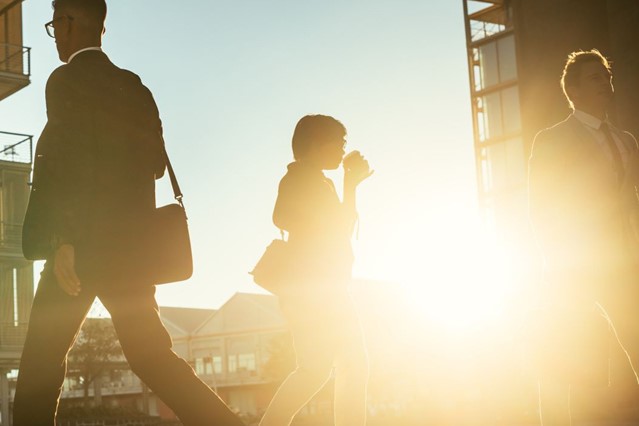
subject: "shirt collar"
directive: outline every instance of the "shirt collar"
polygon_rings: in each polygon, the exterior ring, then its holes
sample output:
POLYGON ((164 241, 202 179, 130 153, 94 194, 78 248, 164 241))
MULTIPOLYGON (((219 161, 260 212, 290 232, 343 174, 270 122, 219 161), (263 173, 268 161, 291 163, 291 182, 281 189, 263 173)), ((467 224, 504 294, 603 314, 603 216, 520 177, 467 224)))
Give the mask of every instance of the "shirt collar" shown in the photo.
POLYGON ((610 124, 607 116, 603 121, 598 118, 580 110, 575 109, 573 113, 574 117, 578 120, 583 124, 596 130, 599 130, 601 124, 605 122, 605 123, 610 124))
POLYGON ((72 54, 69 58, 67 62, 67 63, 71 63, 72 60, 79 54, 85 51, 90 51, 90 50, 103 52, 102 51, 101 47, 97 46, 93 47, 87 47, 79 50, 72 54))

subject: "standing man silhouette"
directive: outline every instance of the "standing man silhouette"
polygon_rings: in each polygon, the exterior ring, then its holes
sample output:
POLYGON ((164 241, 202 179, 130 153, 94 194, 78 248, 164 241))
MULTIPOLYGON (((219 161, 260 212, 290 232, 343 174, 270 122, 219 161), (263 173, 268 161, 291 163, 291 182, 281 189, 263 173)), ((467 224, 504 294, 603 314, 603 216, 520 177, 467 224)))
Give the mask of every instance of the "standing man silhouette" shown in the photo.
POLYGON ((135 276, 127 266, 145 220, 155 208, 155 180, 163 174, 165 166, 162 151, 161 124, 157 108, 150 92, 135 74, 115 66, 100 48, 106 14, 105 0, 57 0, 52 3, 54 19, 45 26, 50 36, 54 37, 60 60, 65 63, 51 74, 46 86, 47 122, 37 145, 32 188, 23 231, 23 250, 27 258, 45 258, 46 262, 35 296, 20 366, 14 404, 14 426, 53 426, 66 367, 66 357, 95 298, 99 298, 110 313, 124 353, 132 369, 174 412, 185 426, 239 426, 243 424, 210 388, 197 377, 191 367, 171 350, 172 342, 160 320, 153 283, 135 276))
MULTIPOLYGON (((587 330, 567 326, 579 315, 597 313, 607 321, 617 342, 610 348, 613 384, 625 383, 627 393, 637 386, 637 375, 632 365, 638 361, 639 327, 639 294, 636 257, 631 250, 636 237, 633 221, 637 211, 637 142, 630 133, 619 130, 610 123, 607 114, 613 95, 611 64, 598 50, 570 53, 564 68, 561 85, 573 112, 567 119, 548 129, 541 131, 535 138, 529 164, 529 203, 531 219, 544 256, 545 299, 555 312, 562 312, 563 320, 553 323, 554 331, 565 330, 560 345, 581 344, 588 340, 595 341, 587 330)), ((540 375, 540 412, 543 425, 570 425, 570 387, 578 380, 541 370, 540 375)), ((578 350, 575 346, 566 350, 573 358, 561 361, 562 366, 573 368, 593 351, 578 350)), ((592 371, 590 366, 582 371, 592 371)))

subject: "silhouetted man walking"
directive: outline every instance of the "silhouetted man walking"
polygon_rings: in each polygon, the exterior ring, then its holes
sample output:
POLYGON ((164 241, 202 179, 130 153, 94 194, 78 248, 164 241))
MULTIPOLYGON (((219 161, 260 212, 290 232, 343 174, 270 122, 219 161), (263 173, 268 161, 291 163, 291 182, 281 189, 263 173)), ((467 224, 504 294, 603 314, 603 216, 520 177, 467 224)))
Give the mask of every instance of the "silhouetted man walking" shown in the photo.
MULTIPOLYGON (((638 204, 636 192, 638 144, 630 133, 619 130, 610 123, 607 113, 613 95, 612 74, 609 62, 596 50, 572 53, 566 62, 561 83, 573 112, 566 120, 539 133, 535 139, 530 160, 529 191, 530 214, 545 260, 544 280, 546 285, 545 298, 552 310, 562 313, 563 319, 553 324, 553 328, 565 331, 562 345, 574 345, 566 350, 574 358, 561 361, 561 365, 572 368, 595 350, 605 351, 605 335, 602 344, 580 350, 575 345, 584 345, 587 340, 594 341, 587 330, 581 330, 577 327, 568 328, 578 315, 600 315, 607 321, 619 343, 612 346, 611 358, 613 367, 622 369, 620 377, 612 377, 618 385, 621 376, 633 387, 637 386, 637 376, 632 364, 637 362, 639 337, 639 299, 636 258, 632 251, 637 231, 632 227, 638 204)), ((569 387, 577 381, 564 372, 548 372, 542 368, 540 380, 541 419, 544 425, 571 425, 569 387)))
POLYGON ((23 248, 27 259, 45 258, 46 263, 35 297, 20 367, 14 405, 14 426, 53 426, 66 366, 66 356, 95 297, 99 297, 110 313, 125 355, 133 370, 176 414, 185 426, 211 425, 238 426, 243 424, 204 382, 198 378, 191 367, 171 350, 172 342, 160 320, 153 283, 135 277, 127 266, 132 247, 139 241, 141 226, 155 208, 155 180, 164 174, 160 118, 153 97, 135 74, 114 66, 100 48, 106 14, 105 0, 58 0, 53 2, 53 20, 45 27, 55 40, 60 60, 66 63, 52 73, 46 87, 47 123, 38 142, 34 167, 33 185, 23 231, 23 248))

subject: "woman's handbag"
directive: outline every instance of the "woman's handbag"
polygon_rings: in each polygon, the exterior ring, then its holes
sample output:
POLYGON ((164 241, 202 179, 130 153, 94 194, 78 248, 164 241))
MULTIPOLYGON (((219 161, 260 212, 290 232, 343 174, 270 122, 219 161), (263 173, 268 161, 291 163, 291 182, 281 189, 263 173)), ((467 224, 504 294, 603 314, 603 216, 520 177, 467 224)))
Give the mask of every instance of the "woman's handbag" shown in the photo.
POLYGON ((253 269, 250 273, 253 277, 255 283, 270 292, 277 295, 287 284, 294 280, 298 267, 293 257, 293 252, 288 241, 285 240, 282 231, 282 238, 273 240, 267 247, 265 251, 253 269))

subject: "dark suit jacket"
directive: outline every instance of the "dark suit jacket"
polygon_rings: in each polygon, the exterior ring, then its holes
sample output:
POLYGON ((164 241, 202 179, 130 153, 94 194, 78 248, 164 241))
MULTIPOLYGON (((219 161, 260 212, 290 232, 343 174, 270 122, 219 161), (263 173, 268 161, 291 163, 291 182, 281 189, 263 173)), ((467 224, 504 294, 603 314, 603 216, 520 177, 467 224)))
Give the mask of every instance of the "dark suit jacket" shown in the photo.
POLYGON ((569 298, 581 294, 591 300, 598 297, 618 274, 632 262, 628 249, 629 227, 630 219, 638 207, 635 189, 637 170, 637 142, 631 134, 615 129, 611 129, 623 142, 631 160, 626 167, 624 182, 620 186, 611 162, 605 151, 583 125, 572 115, 564 121, 537 134, 535 138, 529 163, 529 207, 530 217, 545 258, 545 275, 553 290, 569 298))
POLYGON ((47 123, 37 143, 31 193, 23 230, 23 252, 29 259, 48 258, 53 254, 53 241, 68 242, 76 248, 76 268, 80 277, 94 275, 105 276, 123 260, 136 256, 144 225, 155 205, 155 179, 162 175, 165 167, 162 152, 161 123, 156 105, 150 92, 135 74, 115 66, 104 53, 97 51, 86 51, 77 55, 71 63, 59 67, 51 75, 46 86, 47 123))

